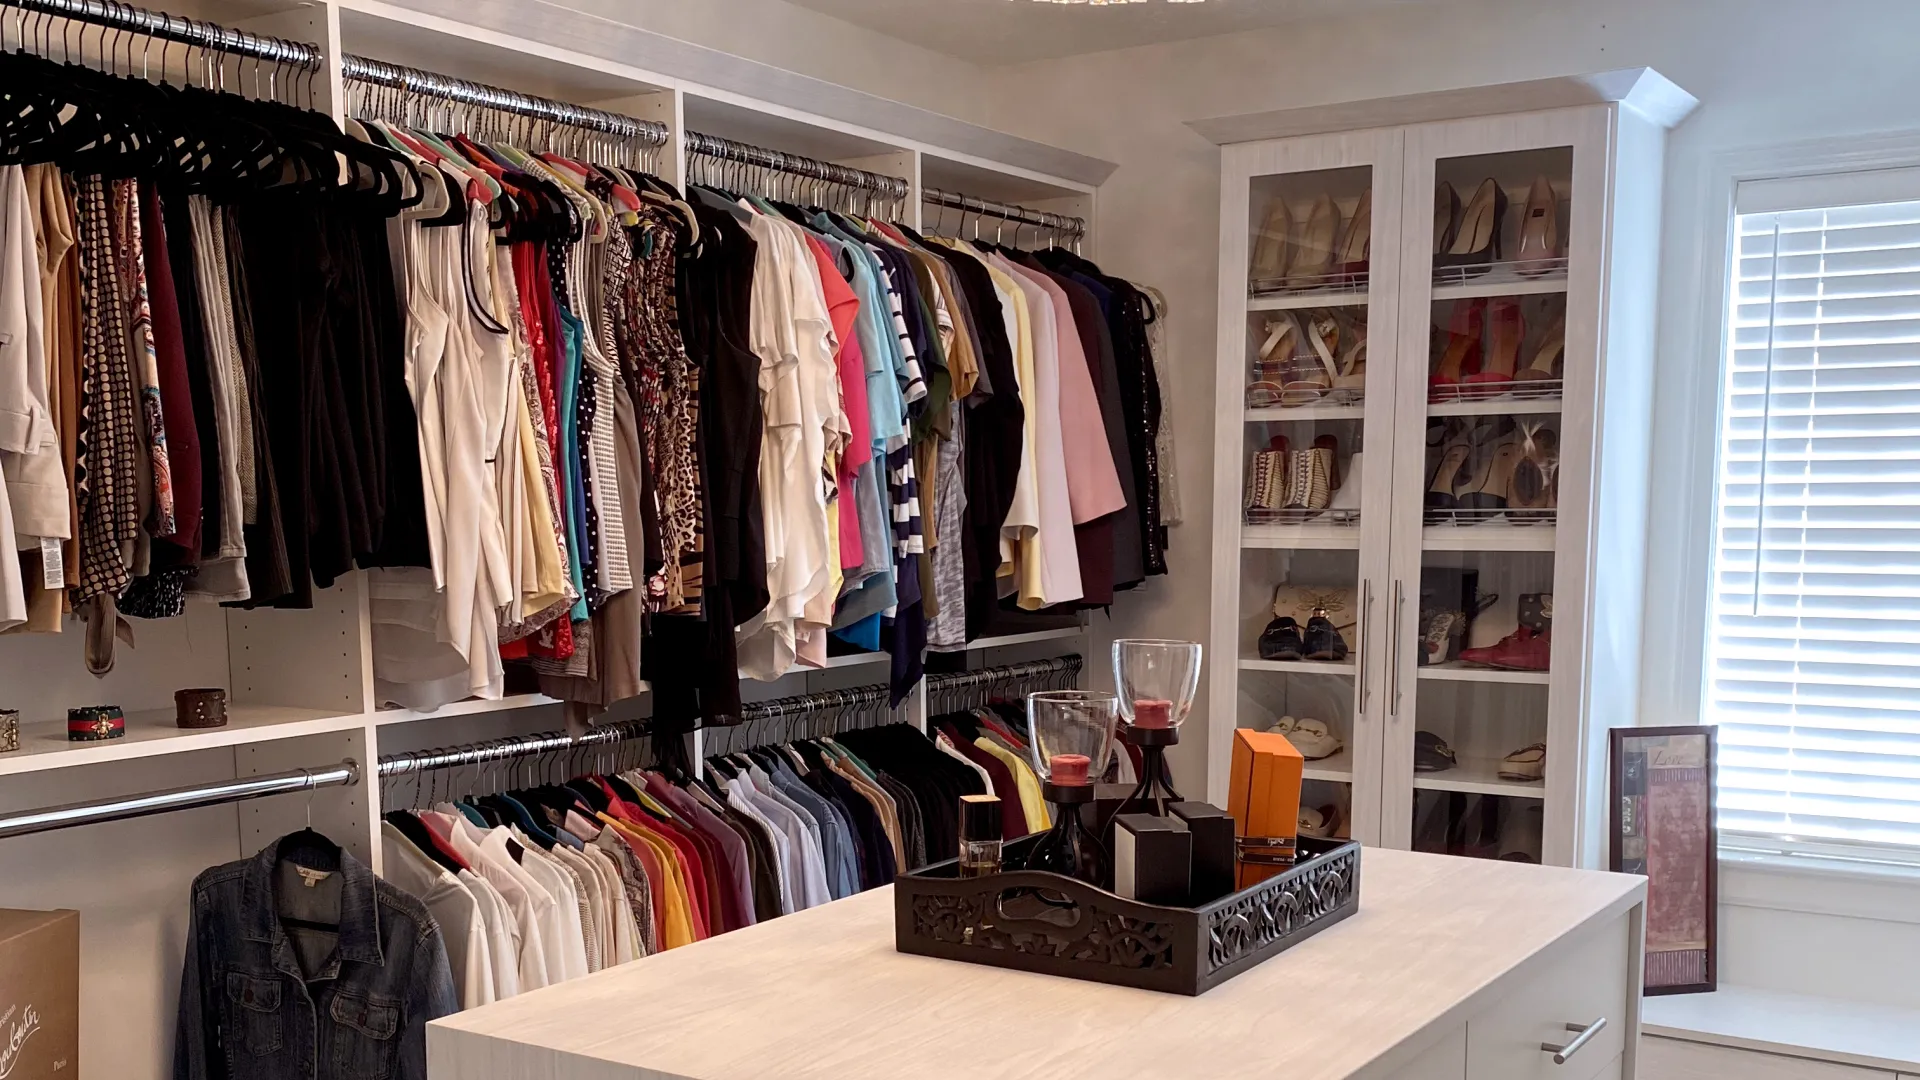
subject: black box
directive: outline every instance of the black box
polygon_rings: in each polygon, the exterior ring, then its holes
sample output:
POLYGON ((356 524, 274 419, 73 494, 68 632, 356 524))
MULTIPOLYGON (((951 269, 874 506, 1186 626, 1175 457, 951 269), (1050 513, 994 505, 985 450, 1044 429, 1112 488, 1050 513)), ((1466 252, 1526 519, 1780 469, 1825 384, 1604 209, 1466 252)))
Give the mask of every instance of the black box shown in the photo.
POLYGON ((1121 814, 1114 821, 1114 892, 1123 898, 1151 904, 1187 906, 1193 853, 1192 836, 1180 819, 1142 814, 1121 814))
POLYGON ((1210 903, 1235 891, 1235 821, 1226 811, 1204 802, 1181 802, 1168 805, 1170 814, 1185 824, 1192 838, 1192 864, 1189 905, 1199 905, 1210 903))

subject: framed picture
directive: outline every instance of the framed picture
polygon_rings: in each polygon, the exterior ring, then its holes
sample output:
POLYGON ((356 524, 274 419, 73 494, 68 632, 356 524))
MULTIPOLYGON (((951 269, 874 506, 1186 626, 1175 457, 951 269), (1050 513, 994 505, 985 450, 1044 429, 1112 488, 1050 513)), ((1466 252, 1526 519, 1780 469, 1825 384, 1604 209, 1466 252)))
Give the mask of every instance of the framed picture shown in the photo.
POLYGON ((1711 992, 1716 989, 1717 833, 1715 825, 1715 728, 1708 726, 1689 727, 1624 727, 1610 730, 1611 870, 1648 877, 1644 993, 1650 995, 1711 992))

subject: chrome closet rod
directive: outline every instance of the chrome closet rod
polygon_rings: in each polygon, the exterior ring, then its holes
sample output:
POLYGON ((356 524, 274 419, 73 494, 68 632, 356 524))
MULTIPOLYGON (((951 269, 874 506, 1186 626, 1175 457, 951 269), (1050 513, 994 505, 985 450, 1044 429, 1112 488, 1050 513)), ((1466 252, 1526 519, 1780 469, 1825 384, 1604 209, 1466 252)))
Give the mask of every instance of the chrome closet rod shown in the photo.
POLYGON ((630 741, 648 737, 652 729, 646 720, 618 722, 595 727, 578 736, 562 732, 546 732, 413 752, 405 752, 382 756, 377 763, 377 775, 382 778, 424 771, 526 757, 590 746, 630 741))
POLYGON ((438 73, 353 55, 342 56, 343 79, 364 84, 397 88, 414 94, 483 107, 639 140, 657 147, 667 143, 670 134, 665 124, 460 79, 438 73))
POLYGON ((1084 239, 1086 231, 1085 219, 1035 210, 1014 204, 995 201, 930 187, 922 189, 923 202, 990 217, 1007 222, 1031 225, 1077 239, 1084 239))
POLYGON ((207 22, 102 0, 5 0, 4 6, 145 35, 153 38, 270 61, 317 67, 323 58, 320 50, 314 45, 242 31, 207 22))
POLYGON ((904 199, 908 193, 908 182, 903 179, 777 151, 689 130, 685 140, 687 154, 744 163, 834 184, 873 192, 894 199, 904 199))
POLYGON ((360 781, 360 765, 349 758, 331 766, 294 770, 107 799, 0 815, 0 839, 86 825, 158 814, 199 807, 238 802, 273 795, 336 786, 350 786, 360 781))
POLYGON ((1047 659, 961 672, 927 675, 928 694, 947 692, 1002 681, 1012 682, 1029 680, 1052 675, 1069 674, 1076 676, 1082 671, 1084 661, 1077 653, 1047 659))

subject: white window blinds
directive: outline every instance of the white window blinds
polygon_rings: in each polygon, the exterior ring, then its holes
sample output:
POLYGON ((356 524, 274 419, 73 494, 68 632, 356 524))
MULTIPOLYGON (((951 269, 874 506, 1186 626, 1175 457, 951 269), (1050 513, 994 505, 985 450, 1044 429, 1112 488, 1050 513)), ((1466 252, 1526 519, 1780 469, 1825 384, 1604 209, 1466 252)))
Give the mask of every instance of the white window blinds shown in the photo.
POLYGON ((1865 844, 1920 849, 1920 200, 1738 213, 1718 472, 1717 522, 1705 692, 1707 719, 1720 725, 1719 822, 1725 831, 1774 838, 1787 850, 1865 844))

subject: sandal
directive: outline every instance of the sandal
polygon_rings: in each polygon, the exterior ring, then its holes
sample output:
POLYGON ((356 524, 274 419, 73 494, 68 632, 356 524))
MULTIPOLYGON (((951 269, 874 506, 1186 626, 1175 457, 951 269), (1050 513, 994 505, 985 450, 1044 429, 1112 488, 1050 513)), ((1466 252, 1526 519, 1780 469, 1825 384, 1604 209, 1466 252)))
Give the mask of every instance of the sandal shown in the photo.
POLYGON ((1331 389, 1326 396, 1328 403, 1345 404, 1359 403, 1363 398, 1365 390, 1367 344, 1365 323, 1354 323, 1348 333, 1353 339, 1340 361, 1337 374, 1333 377, 1331 389))
POLYGON ((1299 835, 1317 839, 1329 840, 1335 839, 1338 831, 1340 816, 1338 807, 1331 804, 1320 808, 1302 807, 1299 812, 1297 827, 1299 835))
POLYGON ((1282 381, 1288 371, 1299 334, 1299 326, 1290 315, 1267 322, 1265 328, 1267 336, 1260 346, 1253 368, 1253 380, 1247 388, 1247 407, 1252 408, 1271 408, 1281 404, 1283 395, 1282 381))
POLYGON ((1310 405, 1324 397, 1333 387, 1338 370, 1335 358, 1340 333, 1338 322, 1328 312, 1308 318, 1304 335, 1314 352, 1302 355, 1296 344, 1295 356, 1282 386, 1281 404, 1289 408, 1310 405))
POLYGON ((1519 424, 1521 432, 1520 458, 1512 473, 1507 505, 1507 520, 1513 524, 1523 525, 1552 519, 1557 502, 1558 437, 1555 431, 1538 422, 1519 424))

